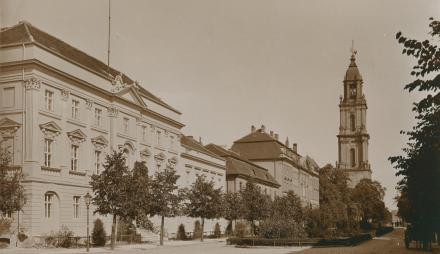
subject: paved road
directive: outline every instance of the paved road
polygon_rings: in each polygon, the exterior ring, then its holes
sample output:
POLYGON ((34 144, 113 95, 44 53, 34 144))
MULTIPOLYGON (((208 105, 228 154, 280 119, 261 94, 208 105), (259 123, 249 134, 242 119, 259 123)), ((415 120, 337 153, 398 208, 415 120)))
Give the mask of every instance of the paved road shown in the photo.
POLYGON ((416 253, 420 254, 421 252, 414 249, 406 250, 404 243, 404 229, 398 228, 392 232, 381 237, 379 237, 354 247, 344 247, 322 248, 313 248, 298 252, 292 252, 298 254, 412 254, 416 253))

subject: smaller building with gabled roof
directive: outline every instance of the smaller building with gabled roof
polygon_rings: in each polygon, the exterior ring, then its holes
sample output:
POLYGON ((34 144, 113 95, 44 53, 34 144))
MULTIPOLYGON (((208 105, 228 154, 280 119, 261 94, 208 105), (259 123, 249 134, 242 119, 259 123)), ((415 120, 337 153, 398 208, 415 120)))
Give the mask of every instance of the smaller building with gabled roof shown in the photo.
POLYGON ((280 185, 279 193, 285 193, 292 190, 299 197, 304 205, 310 205, 314 207, 319 206, 319 165, 309 156, 301 156, 298 152, 296 142, 290 147, 288 137, 284 143, 279 140, 279 135, 270 130, 269 134, 263 124, 258 131, 253 125, 251 128, 251 133, 235 141, 231 148, 232 151, 255 164, 267 169, 268 171, 280 185))
POLYGON ((212 152, 220 156, 226 160, 226 183, 228 192, 239 192, 243 188, 245 188, 246 183, 251 179, 260 187, 263 192, 273 198, 280 194, 278 190, 280 185, 268 171, 267 169, 256 164, 240 156, 239 154, 220 146, 212 143, 204 147, 212 152))

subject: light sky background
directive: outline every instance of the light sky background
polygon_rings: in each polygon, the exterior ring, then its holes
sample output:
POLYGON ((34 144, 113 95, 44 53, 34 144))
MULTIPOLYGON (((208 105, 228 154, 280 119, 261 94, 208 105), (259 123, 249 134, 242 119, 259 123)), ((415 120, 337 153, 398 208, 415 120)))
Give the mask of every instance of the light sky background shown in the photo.
MULTIPOLYGON (((357 63, 364 80, 364 91, 368 103, 367 128, 370 134, 369 159, 372 167, 374 180, 380 181, 387 189, 385 200, 388 207, 395 210, 395 171, 387 160, 388 156, 400 154, 407 138, 399 134, 399 130, 409 130, 415 123, 410 105, 421 97, 402 90, 412 79, 409 74, 414 61, 401 53, 401 48, 395 40, 395 33, 402 30, 405 35, 419 39, 427 38, 429 17, 440 17, 440 1, 376 0, 357 1, 353 0, 322 1, 308 0, 299 1, 277 0, 178 0, 132 1, 111 0, 112 11, 110 64, 127 75, 183 113, 184 134, 202 137, 203 142, 231 146, 233 141, 249 133, 251 125, 265 126, 279 134, 282 141, 288 136, 291 143, 297 142, 299 154, 312 156, 320 166, 337 161, 337 136, 339 125, 339 97, 342 93, 342 81, 349 63, 351 40, 358 51, 357 63)), ((108 0, 80 0, 72 1, 50 0, 0 0, 0 23, 2 27, 15 25, 22 19, 105 62, 107 57, 108 0)))

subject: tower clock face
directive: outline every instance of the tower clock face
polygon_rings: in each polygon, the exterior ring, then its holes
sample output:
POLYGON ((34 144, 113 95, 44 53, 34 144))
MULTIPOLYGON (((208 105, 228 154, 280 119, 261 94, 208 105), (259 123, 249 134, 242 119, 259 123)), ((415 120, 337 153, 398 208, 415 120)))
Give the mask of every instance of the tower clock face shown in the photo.
POLYGON ((351 84, 349 90, 349 94, 350 98, 355 98, 357 93, 356 89, 356 85, 355 84, 351 84))

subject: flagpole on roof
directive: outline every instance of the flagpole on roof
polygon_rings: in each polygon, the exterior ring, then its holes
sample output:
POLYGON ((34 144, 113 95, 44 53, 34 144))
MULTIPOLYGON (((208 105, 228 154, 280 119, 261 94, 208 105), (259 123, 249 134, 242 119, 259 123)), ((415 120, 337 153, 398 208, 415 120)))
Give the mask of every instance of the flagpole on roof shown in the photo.
POLYGON ((110 44, 111 38, 110 40, 111 32, 111 0, 108 0, 108 42, 107 59, 107 72, 109 75, 110 77, 110 44))

